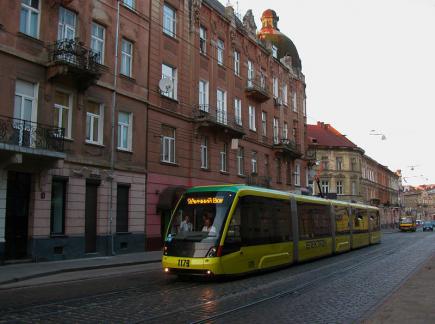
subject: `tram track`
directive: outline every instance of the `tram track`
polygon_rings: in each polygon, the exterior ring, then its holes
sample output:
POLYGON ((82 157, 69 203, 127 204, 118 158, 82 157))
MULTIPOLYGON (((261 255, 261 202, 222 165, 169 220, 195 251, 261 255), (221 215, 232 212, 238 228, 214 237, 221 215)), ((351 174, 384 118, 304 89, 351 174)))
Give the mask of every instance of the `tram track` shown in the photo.
MULTIPOLYGON (((327 279, 334 277, 353 270, 364 264, 369 264, 387 256, 395 253, 396 247, 393 248, 376 250, 360 255, 361 261, 352 265, 340 268, 340 270, 334 271, 322 276, 318 276, 316 279, 297 286, 263 298, 245 304, 196 321, 190 323, 204 323, 223 317, 232 313, 264 303, 271 300, 290 295, 299 293, 313 286, 317 283, 323 282, 327 279), (367 256, 375 254, 375 256, 369 257, 367 256)), ((200 310, 204 308, 210 308, 212 304, 214 304, 228 300, 241 297, 244 295, 251 293, 249 292, 240 292, 212 300, 182 308, 176 309, 170 312, 163 313, 155 316, 148 317, 131 323, 157 322, 161 322, 163 318, 169 317, 174 318, 176 314, 181 314, 187 312, 191 314, 196 310, 200 310)), ((298 281, 298 276, 305 275, 309 275, 309 273, 320 272, 325 268, 334 267, 339 267, 341 263, 350 262, 352 260, 345 260, 318 268, 307 270, 302 269, 289 277, 273 282, 274 286, 280 282, 298 281)), ((266 290, 268 285, 264 285, 256 290, 262 289, 266 290)))
MULTIPOLYGON (((198 304, 179 307, 168 312, 160 312, 164 309, 155 308, 159 301, 159 296, 165 296, 166 302, 170 304, 184 298, 197 288, 204 287, 204 291, 212 289, 219 294, 225 289, 223 285, 207 285, 200 283, 181 282, 174 280, 167 280, 163 286, 176 284, 181 286, 174 288, 153 290, 146 292, 150 287, 149 283, 132 287, 119 289, 90 296, 85 296, 48 303, 19 308, 20 312, 36 310, 37 318, 41 319, 72 311, 76 312, 85 311, 91 302, 95 307, 105 308, 108 300, 116 298, 127 302, 133 299, 137 300, 150 298, 155 303, 137 314, 141 318, 135 321, 133 317, 131 323, 155 322, 167 317, 181 319, 186 311, 191 315, 201 313, 195 317, 200 319, 194 323, 202 323, 227 316, 236 312, 282 297, 302 294, 314 288, 326 280, 336 276, 340 276, 357 268, 393 254, 399 249, 410 249, 415 248, 413 244, 409 245, 403 244, 392 246, 391 242, 384 245, 377 245, 342 254, 343 259, 338 259, 332 263, 313 268, 322 260, 311 262, 302 267, 289 267, 294 273, 283 272, 279 279, 271 281, 265 280, 267 275, 250 277, 245 282, 241 279, 242 287, 236 288, 221 296, 198 304), (328 273, 306 282, 281 291, 275 294, 248 302, 243 305, 225 310, 203 318, 205 308, 215 309, 219 304, 239 298, 252 299, 249 295, 262 291, 266 295, 268 289, 273 289, 278 285, 292 285, 303 280, 305 276, 313 276, 322 271, 328 271, 328 273), (47 311, 40 311, 44 307, 48 307, 47 311), (255 290, 248 289, 256 284, 255 290), (154 316, 145 316, 149 314, 157 314, 154 316), (339 267, 336 271, 330 269, 339 267), (351 265, 344 265, 347 263, 354 263, 351 265), (361 260, 355 264, 355 260, 361 260)), ((9 309, 5 312, 0 312, 0 318, 17 311, 17 309, 9 309)), ((198 294, 204 292, 198 289, 198 294)), ((205 299, 209 296, 201 296, 205 299)), ((156 283, 155 288, 160 285, 156 283)))

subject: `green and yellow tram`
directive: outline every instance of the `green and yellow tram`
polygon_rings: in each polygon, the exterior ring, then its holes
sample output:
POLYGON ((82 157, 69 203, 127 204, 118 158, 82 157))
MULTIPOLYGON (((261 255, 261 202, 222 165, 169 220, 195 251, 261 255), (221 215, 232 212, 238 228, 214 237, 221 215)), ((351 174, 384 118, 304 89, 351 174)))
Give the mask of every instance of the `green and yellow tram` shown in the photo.
POLYGON ((308 196, 298 195, 280 191, 242 185, 224 185, 220 186, 206 186, 190 188, 181 198, 174 211, 166 235, 162 261, 163 270, 169 273, 199 275, 231 275, 248 273, 292 264, 347 251, 380 242, 381 238, 379 212, 376 207, 308 196))

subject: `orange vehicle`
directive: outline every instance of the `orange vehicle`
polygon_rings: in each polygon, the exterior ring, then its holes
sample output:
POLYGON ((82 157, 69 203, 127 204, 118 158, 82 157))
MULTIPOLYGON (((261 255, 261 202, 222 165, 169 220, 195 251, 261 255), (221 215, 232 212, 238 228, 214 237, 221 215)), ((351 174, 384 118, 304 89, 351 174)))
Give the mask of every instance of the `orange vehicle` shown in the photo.
POLYGON ((416 220, 416 218, 411 216, 404 216, 406 217, 401 217, 400 220, 399 227, 400 231, 411 231, 415 232, 417 227, 416 220))

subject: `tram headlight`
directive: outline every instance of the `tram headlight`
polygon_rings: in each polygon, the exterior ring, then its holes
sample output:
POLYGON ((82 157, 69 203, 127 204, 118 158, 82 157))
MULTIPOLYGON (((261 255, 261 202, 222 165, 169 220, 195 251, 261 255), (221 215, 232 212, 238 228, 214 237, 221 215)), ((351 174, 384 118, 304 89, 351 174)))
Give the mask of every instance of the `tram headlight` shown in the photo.
POLYGON ((217 248, 215 247, 211 247, 207 253, 206 257, 216 257, 217 255, 217 248))

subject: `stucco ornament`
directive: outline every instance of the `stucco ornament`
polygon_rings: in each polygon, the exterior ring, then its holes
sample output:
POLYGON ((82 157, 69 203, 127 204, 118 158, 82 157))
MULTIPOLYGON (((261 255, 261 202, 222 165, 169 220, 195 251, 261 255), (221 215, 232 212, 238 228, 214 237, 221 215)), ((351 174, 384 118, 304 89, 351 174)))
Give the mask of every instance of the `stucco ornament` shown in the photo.
POLYGON ((256 26, 254 17, 251 9, 249 9, 243 18, 243 24, 246 30, 249 35, 255 38, 256 36, 257 26, 256 26))
POLYGON ((192 30, 196 29, 194 27, 195 25, 199 25, 200 21, 200 9, 202 5, 202 0, 191 0, 190 20, 190 24, 191 30, 192 30))

